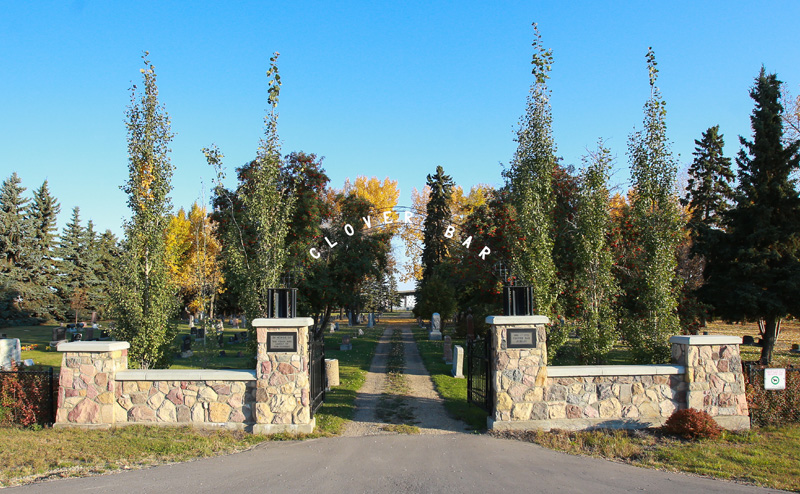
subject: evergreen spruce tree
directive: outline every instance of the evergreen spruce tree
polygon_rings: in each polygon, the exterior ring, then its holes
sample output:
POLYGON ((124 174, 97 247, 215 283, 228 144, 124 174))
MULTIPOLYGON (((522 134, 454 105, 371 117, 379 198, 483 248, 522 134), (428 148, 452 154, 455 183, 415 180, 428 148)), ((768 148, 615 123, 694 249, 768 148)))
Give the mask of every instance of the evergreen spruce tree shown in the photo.
POLYGON ((629 152, 634 193, 631 210, 634 233, 638 246, 634 262, 634 288, 637 294, 637 307, 627 317, 623 330, 636 361, 640 363, 656 363, 667 362, 670 357, 669 337, 679 333, 680 327, 677 312, 676 248, 680 240, 680 220, 675 191, 676 164, 669 147, 666 135, 665 104, 656 85, 657 72, 655 57, 652 48, 646 53, 651 93, 645 106, 644 129, 636 132, 629 138, 629 152))
POLYGON ((454 185, 452 178, 444 173, 443 167, 437 165, 435 175, 427 175, 427 184, 430 189, 430 197, 426 209, 426 215, 423 225, 423 249, 421 259, 423 274, 423 284, 433 275, 435 268, 447 258, 449 250, 448 239, 445 234, 451 220, 451 196, 454 185))
POLYGON ((165 235, 171 207, 169 196, 173 168, 169 156, 169 144, 173 136, 168 115, 159 101, 155 70, 144 52, 143 59, 145 68, 141 69, 144 85, 140 95, 135 84, 131 90, 131 103, 127 112, 129 179, 122 188, 128 195, 128 205, 131 210, 131 219, 124 224, 125 236, 119 269, 110 287, 113 314, 116 324, 113 334, 116 338, 130 342, 129 359, 143 369, 167 366, 176 329, 170 322, 170 317, 176 313, 177 305, 166 262, 166 242, 165 235))
POLYGON ((586 166, 582 174, 576 215, 575 261, 576 310, 580 329, 580 354, 584 364, 603 364, 609 351, 618 340, 614 300, 620 290, 613 274, 614 259, 609 243, 612 226, 608 188, 607 184, 612 161, 610 153, 600 140, 596 153, 584 159, 586 166))
POLYGON ((36 307, 41 317, 53 318, 58 316, 60 303, 55 290, 58 283, 58 268, 55 257, 57 222, 57 216, 61 210, 58 201, 51 195, 46 179, 40 188, 36 190, 29 207, 28 215, 31 227, 30 242, 31 251, 27 268, 31 282, 33 299, 29 306, 36 307))
POLYGON ((682 205, 689 208, 689 226, 694 243, 694 252, 705 255, 705 245, 709 230, 720 228, 724 214, 729 208, 733 199, 733 190, 731 186, 734 176, 731 167, 731 160, 723 155, 724 140, 723 135, 719 133, 719 126, 712 126, 702 134, 701 140, 695 140, 696 148, 694 153, 695 158, 689 169, 689 178, 685 197, 681 201, 682 205))
POLYGON ((30 224, 26 214, 27 204, 29 200, 22 195, 27 189, 21 186, 21 180, 15 172, 5 180, 0 188, 0 320, 4 319, 8 321, 23 321, 30 315, 24 310, 28 294, 25 282, 27 276, 22 267, 29 249, 28 237, 30 224))
POLYGON ((771 363, 774 346, 780 332, 781 320, 789 314, 800 314, 800 200, 792 173, 798 169, 800 140, 784 142, 783 108, 780 102, 780 82, 775 74, 767 75, 763 66, 750 95, 756 103, 751 119, 753 139, 739 138, 743 148, 738 155, 738 184, 735 194, 736 205, 725 216, 725 233, 720 232, 715 251, 709 256, 707 285, 703 288, 721 317, 740 320, 747 319, 759 321, 763 338, 761 362, 766 365, 771 363))
POLYGON ((5 180, 0 188, 0 260, 3 264, 1 272, 8 276, 16 276, 10 274, 18 268, 24 255, 26 239, 29 231, 28 224, 25 213, 29 200, 22 195, 27 188, 21 186, 21 180, 15 171, 9 178, 5 180))

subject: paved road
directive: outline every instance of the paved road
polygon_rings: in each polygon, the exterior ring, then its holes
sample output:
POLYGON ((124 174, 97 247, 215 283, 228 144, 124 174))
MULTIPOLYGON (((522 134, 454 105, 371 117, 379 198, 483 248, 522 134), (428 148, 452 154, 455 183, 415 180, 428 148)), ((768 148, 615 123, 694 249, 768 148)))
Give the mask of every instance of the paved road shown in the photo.
POLYGON ((284 443, 279 442, 265 443, 248 452, 184 463, 87 478, 60 480, 7 489, 9 493, 54 493, 64 494, 89 492, 138 493, 304 493, 345 494, 420 493, 569 493, 594 494, 628 492, 685 493, 753 493, 780 492, 693 476, 649 470, 597 459, 572 456, 548 450, 532 444, 471 434, 453 433, 437 435, 384 435, 336 438, 284 443))

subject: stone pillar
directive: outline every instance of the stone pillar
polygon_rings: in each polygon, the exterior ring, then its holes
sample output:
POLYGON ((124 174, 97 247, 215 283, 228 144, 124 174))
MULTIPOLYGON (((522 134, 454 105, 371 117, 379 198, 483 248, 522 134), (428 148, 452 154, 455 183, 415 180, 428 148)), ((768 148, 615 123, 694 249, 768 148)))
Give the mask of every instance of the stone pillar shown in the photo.
POLYGON ((491 369, 491 376, 494 398, 494 410, 487 420, 488 429, 517 428, 524 422, 534 420, 544 420, 550 418, 547 404, 543 400, 547 375, 547 357, 545 325, 550 322, 546 316, 490 316, 485 320, 489 325, 491 369), (509 334, 514 338, 509 341, 509 334))
POLYGON ((58 345, 57 350, 63 353, 59 381, 59 391, 55 427, 79 426, 86 427, 110 427, 116 423, 115 417, 125 418, 126 412, 117 403, 118 392, 116 373, 127 369, 128 363, 127 355, 129 346, 129 342, 93 341, 82 342, 65 342, 58 345))
POLYGON ((311 418, 310 399, 310 383, 309 364, 310 358, 308 342, 309 327, 313 327, 313 319, 306 317, 295 318, 255 319, 252 323, 257 335, 257 349, 255 421, 253 432, 259 434, 268 434, 284 432, 299 433, 312 433, 315 426, 315 418, 311 418))
POLYGON ((669 339, 672 346, 672 362, 686 367, 685 378, 687 383, 686 400, 686 407, 706 411, 724 428, 734 430, 750 429, 748 406, 745 393, 745 386, 739 349, 741 338, 733 336, 709 335, 694 335, 692 336, 674 336, 669 339))

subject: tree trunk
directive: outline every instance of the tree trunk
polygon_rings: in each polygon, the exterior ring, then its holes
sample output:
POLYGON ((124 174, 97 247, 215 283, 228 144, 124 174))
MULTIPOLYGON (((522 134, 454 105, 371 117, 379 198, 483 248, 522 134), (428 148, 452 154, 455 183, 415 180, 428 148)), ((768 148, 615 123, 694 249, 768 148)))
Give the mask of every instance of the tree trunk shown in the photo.
POLYGON ((769 316, 765 319, 763 336, 761 341, 762 347, 760 362, 763 365, 769 365, 772 359, 773 355, 774 346, 777 339, 777 332, 780 325, 780 319, 774 316, 769 316))

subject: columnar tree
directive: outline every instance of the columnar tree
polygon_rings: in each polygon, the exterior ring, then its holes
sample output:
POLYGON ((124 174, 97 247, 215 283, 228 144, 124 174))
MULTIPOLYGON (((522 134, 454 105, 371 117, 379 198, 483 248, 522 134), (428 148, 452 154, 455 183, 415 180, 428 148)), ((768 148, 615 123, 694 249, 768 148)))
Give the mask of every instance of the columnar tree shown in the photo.
POLYGON ((170 281, 166 257, 166 244, 165 233, 169 221, 171 181, 173 166, 169 157, 169 144, 172 138, 169 116, 159 102, 155 71, 146 51, 143 57, 145 68, 141 69, 144 86, 140 94, 134 84, 131 90, 131 103, 127 112, 127 122, 129 166, 129 180, 121 187, 128 195, 128 205, 131 210, 131 219, 124 224, 125 235, 119 270, 111 286, 112 305, 116 326, 113 333, 116 338, 130 342, 130 359, 142 368, 162 367, 168 363, 176 330, 170 323, 170 318, 176 311, 175 290, 170 281))
POLYGON ((666 137, 665 104, 656 85, 658 71, 653 50, 649 49, 647 55, 650 89, 650 97, 645 105, 644 128, 633 133, 629 140, 629 153, 634 192, 631 207, 632 226, 638 247, 634 262, 633 287, 637 294, 636 306, 628 316, 623 332, 631 347, 634 359, 640 363, 668 362, 670 349, 668 339, 680 330, 677 312, 676 248, 680 240, 680 220, 675 192, 676 163, 666 137))
MULTIPOLYGON (((525 284, 532 286, 536 313, 554 317, 554 306, 560 290, 553 258, 553 212, 555 204, 553 193, 553 173, 557 163, 555 143, 552 134, 552 119, 550 101, 550 91, 547 85, 553 59, 551 50, 544 48, 540 33, 534 23, 532 71, 534 78, 527 99, 526 111, 523 116, 515 139, 518 145, 510 167, 505 173, 510 193, 510 201, 516 211, 516 225, 520 236, 515 240, 512 268, 525 284)), ((551 359, 566 340, 567 332, 560 326, 553 326, 548 333, 548 352, 551 359)))
POLYGON ((534 23, 534 53, 532 61, 534 80, 527 98, 527 106, 515 139, 518 145, 509 170, 505 174, 508 181, 511 203, 516 210, 516 221, 521 237, 516 239, 513 252, 514 269, 524 282, 533 286, 536 313, 551 316, 551 310, 556 301, 557 281, 552 252, 554 243, 552 232, 552 219, 554 200, 552 188, 553 172, 557 162, 555 154, 556 148, 552 135, 552 119, 550 103, 550 91, 547 84, 552 63, 552 51, 544 48, 540 34, 534 23))
POLYGON ((427 176, 427 185, 430 189, 430 193, 426 208, 426 214, 423 224, 423 249, 421 255, 422 277, 422 283, 427 282, 429 278, 433 276, 435 268, 447 258, 449 252, 448 239, 445 234, 451 220, 451 196, 454 185, 452 178, 444 173, 443 167, 437 166, 435 174, 427 176))
POLYGON ((580 355, 585 364, 602 364, 617 340, 616 321, 614 306, 615 298, 618 294, 618 286, 613 274, 614 259, 609 243, 612 225, 607 184, 612 161, 610 153, 600 140, 597 151, 584 159, 586 166, 582 174, 575 221, 576 230, 574 259, 575 263, 576 310, 580 329, 580 355))
POLYGON ((792 173, 798 169, 800 140, 784 142, 783 108, 780 102, 780 82, 775 74, 766 75, 763 66, 750 95, 755 102, 751 121, 753 140, 739 138, 743 148, 738 155, 738 185, 735 192, 736 206, 726 214, 724 233, 720 232, 715 254, 710 256, 706 289, 719 315, 732 319, 759 319, 763 337, 761 363, 770 364, 774 346, 780 331, 781 319, 790 314, 800 314, 800 199, 792 173))
MULTIPOLYGON (((286 241, 295 201, 294 192, 281 175, 282 159, 277 127, 277 108, 281 84, 276 63, 278 54, 270 58, 268 99, 269 107, 265 120, 265 136, 261 139, 256 159, 238 170, 239 184, 234 194, 218 185, 215 191, 215 205, 223 208, 216 216, 224 217, 223 230, 223 246, 229 280, 249 321, 268 314, 268 288, 279 288, 288 253, 286 241)), ((219 170, 222 156, 216 148, 203 150, 209 163, 219 170)))

